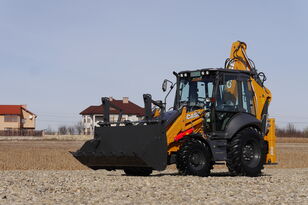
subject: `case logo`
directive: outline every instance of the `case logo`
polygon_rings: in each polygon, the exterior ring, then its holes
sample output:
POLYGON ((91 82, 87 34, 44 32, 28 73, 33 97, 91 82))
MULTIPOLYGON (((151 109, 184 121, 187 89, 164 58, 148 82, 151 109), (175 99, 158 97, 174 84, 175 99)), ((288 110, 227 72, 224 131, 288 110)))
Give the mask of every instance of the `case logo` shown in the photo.
POLYGON ((186 115, 186 119, 193 119, 194 118, 199 117, 199 113, 197 112, 193 112, 195 113, 188 114, 186 115))

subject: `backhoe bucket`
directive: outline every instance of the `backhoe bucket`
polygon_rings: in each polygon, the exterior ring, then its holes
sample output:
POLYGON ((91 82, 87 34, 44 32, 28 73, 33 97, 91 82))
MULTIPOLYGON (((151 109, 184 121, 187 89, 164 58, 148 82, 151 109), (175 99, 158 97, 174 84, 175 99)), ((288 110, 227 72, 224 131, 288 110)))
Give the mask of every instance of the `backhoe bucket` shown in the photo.
POLYGON ((88 141, 77 151, 73 153, 73 156, 83 164, 93 169, 108 169, 106 170, 123 169, 129 167, 149 167, 155 170, 165 170, 167 163, 167 145, 165 133, 163 126, 160 121, 158 123, 146 125, 137 125, 98 127, 95 128, 95 134, 94 139, 88 141))

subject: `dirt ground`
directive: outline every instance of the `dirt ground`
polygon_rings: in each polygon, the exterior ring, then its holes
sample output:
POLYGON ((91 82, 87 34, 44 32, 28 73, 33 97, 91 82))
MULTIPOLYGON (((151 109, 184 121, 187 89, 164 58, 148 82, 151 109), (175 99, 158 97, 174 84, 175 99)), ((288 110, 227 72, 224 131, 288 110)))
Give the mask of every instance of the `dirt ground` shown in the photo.
POLYGON ((132 177, 124 175, 123 171, 114 171, 110 172, 103 170, 94 171, 85 167, 72 157, 69 151, 76 151, 85 141, 29 141, 0 141, 0 204, 109 204, 221 204, 231 205, 240 204, 308 204, 308 143, 278 143, 277 147, 278 157, 278 165, 265 166, 262 176, 254 178, 248 177, 231 177, 223 165, 216 166, 209 177, 180 176, 173 165, 163 172, 154 172, 150 177, 132 177))
POLYGON ((0 170, 82 170, 87 168, 79 163, 68 151, 75 151, 83 145, 84 141, 45 141, 39 140, 41 141, 26 140, 28 141, 0 141, 0 170))
MULTIPOLYGON (((87 168, 79 163, 68 151, 75 151, 83 145, 84 141, 34 141, 0 141, 0 170, 86 170, 87 168)), ((265 167, 269 168, 308 168, 308 143, 277 143, 277 151, 278 165, 271 165, 265 167)), ((216 167, 220 168, 223 166, 218 166, 216 167)))

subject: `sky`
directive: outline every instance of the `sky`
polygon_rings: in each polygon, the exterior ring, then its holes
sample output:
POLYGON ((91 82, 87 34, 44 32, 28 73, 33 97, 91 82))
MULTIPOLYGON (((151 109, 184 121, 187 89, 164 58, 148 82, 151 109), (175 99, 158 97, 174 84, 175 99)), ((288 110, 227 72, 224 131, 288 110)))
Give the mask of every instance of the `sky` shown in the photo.
MULTIPOLYGON (((210 67, 223 67, 225 60, 229 55, 232 42, 239 40, 248 43, 247 54, 255 63, 258 71, 263 71, 267 76, 266 86, 271 90, 273 97, 270 107, 270 116, 276 117, 277 125, 281 128, 291 121, 298 128, 308 127, 308 95, 306 90, 308 86, 307 50, 308 46, 308 0, 255 1, 239 0, 202 1, 160 0, 151 1, 143 0, 114 0, 110 1, 98 0, 85 1, 71 0, 42 1, 38 0, 0 0, 0 84, 1 88, 0 104, 27 104, 29 110, 37 114, 37 129, 56 128, 62 125, 73 125, 81 119, 80 112, 91 105, 99 105, 102 96, 112 96, 118 100, 124 96, 143 107, 142 94, 149 93, 156 99, 163 99, 165 95, 161 89, 161 83, 165 78, 175 81, 172 71, 177 71, 210 67)), ((169 96, 168 102, 172 102, 173 96, 169 96)))

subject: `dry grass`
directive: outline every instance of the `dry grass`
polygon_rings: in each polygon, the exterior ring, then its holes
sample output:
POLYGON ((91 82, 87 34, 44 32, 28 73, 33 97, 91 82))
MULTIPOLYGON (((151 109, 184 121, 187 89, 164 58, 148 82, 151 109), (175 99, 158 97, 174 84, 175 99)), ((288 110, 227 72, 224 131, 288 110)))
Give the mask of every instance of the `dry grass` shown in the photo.
MULTIPOLYGON (((45 141, 41 140, 39 141, 0 141, 0 170, 72 170, 83 170, 87 168, 74 159, 68 151, 76 151, 85 141, 45 141)), ((266 166, 270 168, 301 168, 308 167, 308 143, 285 143, 278 143, 277 147, 278 161, 278 165, 266 166)), ((218 168, 225 166, 220 165, 214 167, 218 168)), ((173 169, 175 166, 171 166, 173 169)))
POLYGON ((74 140, 80 140, 85 141, 91 139, 93 139, 93 136, 91 135, 45 135, 41 138, 44 140, 62 140, 66 141, 67 139, 67 141, 74 140))
MULTIPOLYGON (((277 155, 278 165, 274 165, 273 168, 304 168, 308 167, 308 143, 281 143, 277 145, 277 155)), ((267 166, 270 167, 272 166, 267 166)))
POLYGON ((64 141, 80 141, 78 140, 85 141, 91 139, 93 139, 93 135, 45 135, 43 136, 0 136, 0 141, 20 141, 33 140, 37 141, 42 140, 48 140, 55 141, 59 140, 64 141))
POLYGON ((308 138, 299 138, 293 137, 295 138, 291 137, 293 138, 283 137, 277 137, 277 142, 280 143, 308 143, 308 138))

